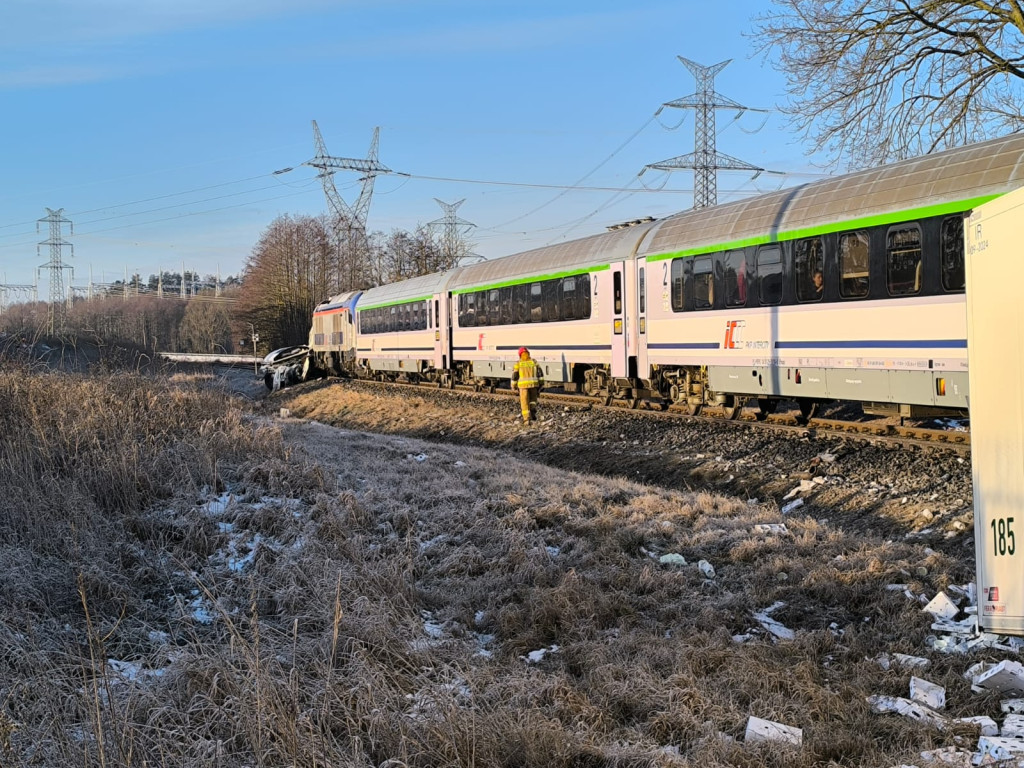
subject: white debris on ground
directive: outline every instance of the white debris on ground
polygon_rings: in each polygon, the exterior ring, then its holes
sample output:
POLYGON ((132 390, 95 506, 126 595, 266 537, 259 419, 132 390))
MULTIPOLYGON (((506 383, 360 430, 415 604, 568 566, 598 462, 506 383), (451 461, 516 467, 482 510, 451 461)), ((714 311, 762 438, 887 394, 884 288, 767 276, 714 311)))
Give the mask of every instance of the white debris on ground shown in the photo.
POLYGON ((745 743, 752 743, 769 741, 785 743, 798 747, 802 745, 802 729, 780 723, 751 716, 748 721, 745 733, 745 743))
POLYGON ((536 650, 530 652, 525 656, 521 657, 529 663, 537 664, 541 662, 547 654, 557 653, 560 649, 559 645, 556 644, 549 647, 536 650))
POLYGON ((781 640, 791 640, 795 638, 795 632, 771 617, 770 614, 786 605, 783 601, 778 601, 765 609, 753 615, 754 617, 762 626, 766 630, 775 637, 781 640))
MULTIPOLYGON (((969 768, 973 766, 997 764, 1024 768, 1024 698, 1006 698, 1000 703, 1004 716, 1002 725, 986 715, 951 718, 945 714, 946 692, 943 687, 916 675, 911 677, 908 698, 878 695, 868 697, 867 701, 875 712, 881 714, 897 714, 945 730, 954 725, 972 725, 978 729, 979 739, 974 752, 954 746, 920 753, 925 766, 936 765, 969 768)), ((943 635, 931 635, 925 640, 928 647, 937 652, 966 654, 976 649, 999 650, 1018 654, 1024 646, 1024 638, 1004 636, 981 631, 978 626, 975 585, 951 586, 948 590, 954 597, 941 590, 931 599, 915 594, 905 584, 891 584, 890 591, 902 591, 913 601, 925 604, 921 610, 935 619, 930 628, 943 635)), ((1024 696, 1024 665, 1010 658, 997 663, 979 662, 969 667, 964 674, 975 694, 999 693, 1009 697, 1024 696)), ((874 660, 887 670, 895 666, 904 669, 924 670, 930 665, 927 659, 903 654, 882 654, 874 660)), ((920 768, 915 765, 903 765, 896 768, 920 768)))

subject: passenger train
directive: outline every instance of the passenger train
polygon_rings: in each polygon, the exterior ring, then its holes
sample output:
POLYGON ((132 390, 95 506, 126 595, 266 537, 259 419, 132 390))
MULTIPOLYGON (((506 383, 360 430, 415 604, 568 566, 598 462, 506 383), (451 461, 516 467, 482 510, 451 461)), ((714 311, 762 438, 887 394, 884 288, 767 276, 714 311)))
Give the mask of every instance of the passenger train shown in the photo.
POLYGON ((690 413, 715 405, 731 418, 744 406, 756 404, 762 417, 782 400, 795 401, 806 419, 826 400, 859 401, 867 412, 909 416, 961 411, 967 407, 968 386, 965 299, 964 220, 973 207, 1024 185, 1024 135, 1016 135, 811 183, 740 201, 641 222, 597 235, 332 298, 316 308, 309 340, 311 366, 339 375, 492 387, 510 379, 518 348, 526 345, 543 368, 546 382, 607 399, 682 405, 690 413))

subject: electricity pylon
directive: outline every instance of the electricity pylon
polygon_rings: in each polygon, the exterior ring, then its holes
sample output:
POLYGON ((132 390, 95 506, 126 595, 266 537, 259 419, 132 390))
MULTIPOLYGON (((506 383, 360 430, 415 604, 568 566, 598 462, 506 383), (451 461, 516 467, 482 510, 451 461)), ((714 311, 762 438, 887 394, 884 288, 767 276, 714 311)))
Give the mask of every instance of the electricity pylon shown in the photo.
POLYGON ((375 127, 367 158, 361 159, 332 157, 328 153, 315 119, 312 123, 316 153, 315 157, 302 164, 318 169, 330 210, 337 220, 348 219, 351 229, 359 231, 365 236, 368 213, 375 177, 379 175, 391 173, 390 169, 378 161, 379 127, 375 127), (335 186, 333 176, 337 170, 357 171, 362 174, 362 188, 358 199, 354 205, 350 206, 342 199, 335 186))
POLYGON ((462 236, 476 225, 458 217, 456 211, 465 199, 452 203, 447 203, 434 198, 444 212, 444 217, 430 222, 426 226, 434 228, 441 227, 441 245, 443 258, 446 265, 454 265, 466 254, 462 236))
POLYGON ((694 209, 717 205, 717 170, 747 170, 761 173, 765 169, 716 151, 715 110, 728 108, 742 111, 748 108, 716 92, 714 88, 714 76, 730 63, 731 59, 712 66, 703 66, 681 56, 677 56, 681 63, 689 69, 697 81, 697 91, 691 95, 663 104, 658 113, 665 107, 695 109, 695 151, 645 166, 640 175, 648 169, 671 171, 685 169, 694 169, 694 209))
POLYGON ((73 279, 73 267, 62 262, 62 250, 64 246, 70 247, 73 257, 73 245, 62 237, 62 224, 69 224, 73 236, 73 223, 62 216, 63 208, 56 210, 46 208, 49 216, 37 220, 37 234, 40 230, 40 224, 48 222, 50 235, 48 239, 37 244, 37 255, 41 256, 42 246, 49 246, 50 258, 48 263, 37 266, 37 278, 39 270, 49 269, 49 293, 48 322, 50 335, 54 335, 58 329, 63 329, 66 318, 66 302, 69 296, 64 290, 63 273, 64 269, 71 270, 73 279))

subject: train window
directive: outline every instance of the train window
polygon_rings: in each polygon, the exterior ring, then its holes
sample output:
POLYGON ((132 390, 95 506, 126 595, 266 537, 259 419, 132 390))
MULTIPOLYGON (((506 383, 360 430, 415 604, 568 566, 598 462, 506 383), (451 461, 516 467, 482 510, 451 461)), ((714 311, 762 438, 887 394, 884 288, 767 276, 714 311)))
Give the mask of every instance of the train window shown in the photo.
POLYGON ((797 299, 801 302, 810 302, 822 300, 824 291, 824 251, 823 240, 820 236, 798 240, 794 244, 793 249, 797 299))
POLYGON ((497 325, 501 324, 501 300, 500 289, 493 289, 487 292, 488 320, 489 325, 497 325))
POLYGON ((965 287, 965 266, 964 233, 963 217, 955 216, 943 220, 941 228, 941 272, 943 289, 947 291, 963 291, 965 287))
POLYGON ((497 313, 497 307, 492 305, 490 298, 490 292, 486 291, 479 291, 477 300, 478 308, 478 318, 477 322, 478 326, 494 325, 495 317, 497 313))
POLYGON ((744 306, 746 302, 746 269, 745 254, 741 249, 727 252, 719 257, 722 268, 725 306, 730 307, 744 306))
POLYGON ((433 324, 433 328, 440 328, 439 312, 439 308, 440 302, 436 298, 433 302, 434 307, 433 324))
POLYGON ((713 261, 711 256, 696 257, 693 262, 693 285, 694 307, 698 309, 708 309, 714 306, 714 284, 713 261))
POLYGON ((623 311, 622 290, 622 272, 615 272, 613 276, 613 315, 621 315, 623 311))
POLYGON ((646 305, 645 288, 645 269, 641 267, 639 271, 638 284, 639 306, 639 312, 644 314, 646 305))
POLYGON ((671 298, 671 307, 674 312, 682 312, 684 308, 685 269, 686 265, 684 258, 672 259, 671 268, 671 284, 670 288, 671 298))
POLYGON ((591 283, 589 274, 577 276, 576 294, 577 298, 577 319, 589 319, 591 315, 591 283))
POLYGON ((888 229, 886 245, 886 262, 887 288, 890 296, 913 295, 921 292, 922 244, 920 227, 914 224, 909 224, 888 229))
POLYGON ((772 245, 758 249, 756 257, 756 274, 759 300, 760 304, 771 306, 781 304, 783 296, 783 276, 781 247, 772 245))
POLYGON ((528 300, 529 288, 528 284, 520 284, 512 287, 512 322, 517 324, 529 322, 528 300))
POLYGON ((576 319, 576 277, 566 277, 561 280, 561 307, 563 320, 571 320, 576 319))
POLYGON ((838 257, 841 277, 840 284, 840 295, 844 298, 860 298, 866 296, 869 290, 869 243, 868 234, 862 231, 840 234, 838 244, 838 257))
POLYGON ((514 322, 512 314, 512 287, 504 287, 500 289, 500 313, 499 322, 503 325, 510 324, 514 322))
POLYGON ((464 327, 476 327, 476 292, 462 294, 466 301, 466 307, 463 316, 464 320, 460 320, 460 325, 464 327))
POLYGON ((542 290, 541 283, 530 283, 529 310, 529 322, 541 322, 542 318, 542 290))
POLYGON ((560 320, 559 293, 559 280, 547 280, 542 283, 543 299, 543 322, 551 322, 560 320))

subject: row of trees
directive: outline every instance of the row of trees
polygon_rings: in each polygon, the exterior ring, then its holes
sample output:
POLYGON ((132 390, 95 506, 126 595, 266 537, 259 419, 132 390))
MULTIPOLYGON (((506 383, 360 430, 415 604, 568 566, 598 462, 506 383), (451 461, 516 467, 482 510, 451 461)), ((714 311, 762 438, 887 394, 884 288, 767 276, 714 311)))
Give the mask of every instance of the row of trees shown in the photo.
POLYGON ((421 227, 412 232, 396 230, 389 235, 378 233, 365 234, 345 221, 335 221, 326 216, 282 216, 275 220, 264 232, 247 261, 239 297, 239 316, 252 323, 277 347, 305 342, 314 308, 328 297, 347 291, 358 290, 451 268, 468 252, 468 246, 460 241, 457 248, 443 248, 438 238, 427 228, 421 227))
MULTIPOLYGON (((196 273, 152 275, 145 281, 139 274, 105 287, 92 301, 77 297, 66 315, 65 334, 93 338, 107 343, 124 342, 155 351, 210 353, 241 351, 251 352, 251 330, 257 330, 261 340, 256 352, 263 354, 275 348, 306 342, 315 306, 329 297, 348 290, 357 290, 450 268, 466 253, 467 246, 460 241, 457 248, 444 248, 429 229, 366 234, 323 216, 282 216, 270 223, 251 252, 241 278, 228 277, 218 283, 212 275, 202 278, 196 273), (185 286, 197 286, 197 290, 186 290, 187 301, 176 301, 184 277, 185 286), (164 299, 157 298, 158 289, 162 287, 164 299)), ((42 302, 9 306, 0 317, 0 332, 38 339, 47 325, 48 307, 42 302)))

